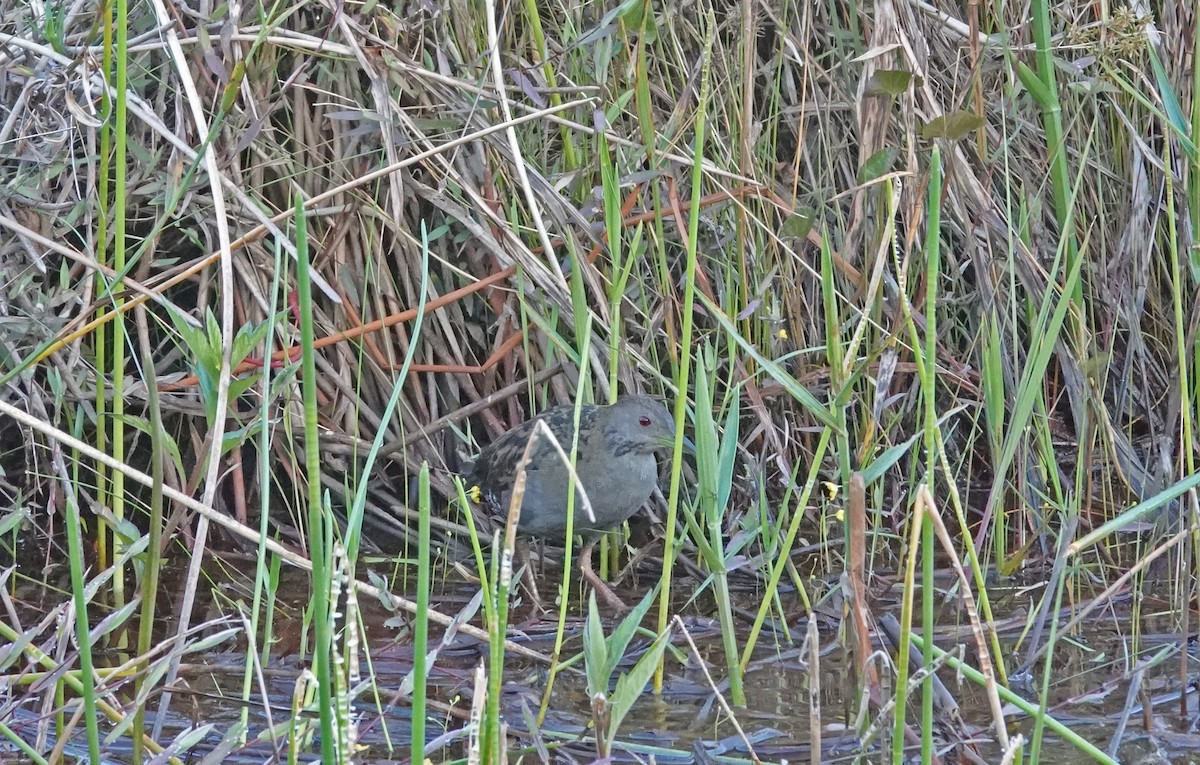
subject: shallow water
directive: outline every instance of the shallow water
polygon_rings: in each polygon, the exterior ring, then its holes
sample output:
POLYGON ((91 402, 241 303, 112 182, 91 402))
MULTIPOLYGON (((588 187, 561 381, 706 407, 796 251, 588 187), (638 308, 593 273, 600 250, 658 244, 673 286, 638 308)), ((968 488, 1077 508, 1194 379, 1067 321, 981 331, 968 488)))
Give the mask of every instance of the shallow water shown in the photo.
MULTIPOLYGON (((764 761, 845 762, 863 750, 857 733, 858 684, 850 665, 836 603, 818 606, 819 664, 811 667, 812 652, 802 647, 807 621, 791 594, 781 600, 789 615, 789 632, 766 630, 745 678, 746 707, 729 715, 718 702, 711 681, 726 695, 723 649, 717 622, 704 612, 706 601, 676 603, 699 656, 678 635, 673 643, 680 653, 668 659, 663 692, 644 692, 620 730, 617 761, 635 761, 652 755, 658 763, 748 759, 750 748, 764 761), (815 759, 811 750, 810 677, 819 675, 822 752, 815 759)), ((1105 619, 1089 620, 1086 635, 1063 640, 1056 651, 1049 696, 1053 715, 1102 749, 1108 746, 1123 711, 1151 700, 1153 715, 1133 714, 1125 729, 1117 758, 1122 762, 1196 762, 1200 739, 1179 716, 1179 660, 1177 655, 1146 674, 1144 694, 1127 701, 1129 681, 1122 679, 1128 658, 1130 624, 1109 612, 1105 619)), ((277 594, 276 642, 248 705, 239 701, 245 670, 246 643, 229 641, 186 659, 164 742, 197 725, 212 725, 211 732, 190 750, 193 757, 212 752, 245 711, 252 743, 227 751, 222 762, 264 762, 287 749, 263 732, 290 719, 297 681, 306 665, 297 654, 308 591, 307 578, 295 570, 286 574, 277 594)), ((410 621, 365 597, 359 603, 366 633, 360 673, 364 687, 352 709, 363 763, 405 760, 411 727, 411 710, 398 692, 412 665, 410 621)), ((596 754, 588 734, 590 706, 581 666, 558 673, 542 720, 537 719, 549 676, 545 664, 508 655, 502 701, 513 753, 523 746, 547 746, 553 760, 591 761, 596 754)), ((430 700, 427 740, 444 737, 430 758, 436 762, 465 756, 465 728, 473 692, 473 671, 485 658, 485 644, 461 633, 442 649, 426 681, 430 700)), ((997 762, 1000 754, 989 726, 989 706, 982 689, 944 669, 938 674, 961 709, 963 724, 935 731, 939 747, 969 741, 966 761, 997 762)), ((553 650, 557 612, 545 613, 522 601, 511 614, 510 639, 546 655, 553 650)), ((1028 590, 1009 597, 998 589, 995 603, 1012 617, 997 620, 1005 651, 1019 645, 1028 590)), ((445 613, 455 614, 476 595, 476 586, 447 577, 437 587, 432 601, 445 613)), ((960 609, 952 603, 942 610, 938 644, 946 649, 973 644, 960 609)), ((229 612, 231 599, 244 597, 240 565, 212 566, 228 578, 216 587, 223 597, 204 606, 209 613, 229 612)), ((1053 733, 1045 734, 1042 763, 1079 763, 1092 761, 1053 733)), ((1166 619, 1143 619, 1142 650, 1147 655, 1175 642, 1166 619)), ((566 619, 564 660, 581 651, 582 614, 576 609, 566 619)), ((1042 665, 1037 663, 1023 688, 1019 676, 1009 683, 1031 699, 1040 690, 1042 665)), ((28 740, 37 720, 26 711, 5 720, 28 740)), ((879 613, 899 614, 891 590, 878 593, 879 613)), ((627 670, 649 643, 649 638, 636 638, 621 669, 627 670)), ((1011 731, 1029 736, 1034 725, 1028 719, 1010 715, 1011 731)), ((866 749, 868 760, 881 761, 878 739, 866 749)), ((628 588, 617 593, 631 603, 644 592, 628 588)), ((748 618, 737 621, 740 647, 750 624, 748 618)), ((694 593, 696 583, 681 578, 678 592, 694 593)), ((117 763, 126 753, 119 744, 107 751, 117 763)), ((920 698, 909 701, 909 718, 915 720, 920 698)), ((442 629, 431 628, 431 643, 442 640, 442 629)), ((1005 656, 1009 669, 1018 667, 1017 654, 1005 656)), ((1196 677, 1195 658, 1188 656, 1187 672, 1196 677)), ((100 655, 97 662, 115 663, 115 657, 100 655)))

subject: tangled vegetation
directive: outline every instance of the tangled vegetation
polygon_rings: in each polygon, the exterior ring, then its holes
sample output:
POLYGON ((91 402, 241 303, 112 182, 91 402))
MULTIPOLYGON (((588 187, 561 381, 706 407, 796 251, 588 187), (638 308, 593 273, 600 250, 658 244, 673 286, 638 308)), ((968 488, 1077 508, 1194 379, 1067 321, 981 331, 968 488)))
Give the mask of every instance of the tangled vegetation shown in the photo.
POLYGON ((914 0, 701 4, 378 3, 61 5, 0 0, 0 526, 4 553, 0 740, 32 761, 116 761, 424 758, 500 762, 517 749, 540 759, 603 757, 892 760, 1022 756, 1036 763, 1047 740, 1109 763, 1172 744, 1124 728, 1136 709, 1185 735, 1197 559, 1200 281, 1200 82, 1196 10, 1190 4, 972 3, 914 0), (606 402, 628 392, 661 396, 697 449, 670 453, 648 514, 607 539, 598 569, 611 578, 626 566, 628 615, 603 613, 578 590, 570 564, 540 575, 541 609, 511 574, 513 536, 475 516, 458 474, 481 446, 536 412, 570 401, 606 402), (700 731, 650 750, 622 735, 643 721, 629 715, 699 668, 704 669, 700 731), (773 671, 807 692, 803 721, 764 751, 765 731, 728 727, 756 709, 755 676, 773 671), (1100 689, 1128 698, 1113 717, 1064 724, 1055 712, 1100 689), (566 725, 546 711, 571 705, 554 687, 575 679, 588 699, 566 725), (830 648, 848 665, 852 688, 821 683, 830 648), (532 703, 504 678, 534 675, 532 703), (1105 675, 1074 683, 1075 660, 1105 675), (1079 643, 1113 640, 1078 659, 1079 643))

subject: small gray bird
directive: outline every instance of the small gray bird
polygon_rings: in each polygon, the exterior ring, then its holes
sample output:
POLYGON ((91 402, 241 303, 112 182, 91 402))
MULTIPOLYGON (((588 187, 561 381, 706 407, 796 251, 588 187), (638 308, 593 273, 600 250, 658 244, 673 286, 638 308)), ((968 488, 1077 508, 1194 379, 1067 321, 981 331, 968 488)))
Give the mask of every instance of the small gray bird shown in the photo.
MULTIPOLYGON (((593 572, 590 559, 592 547, 604 532, 616 527, 636 512, 649 498, 659 479, 655 452, 673 447, 676 432, 673 418, 661 401, 644 395, 628 395, 607 406, 585 405, 580 407, 576 473, 591 504, 594 520, 588 517, 581 496, 576 492, 573 531, 585 540, 579 558, 583 575, 610 606, 621 609, 625 606, 593 572)), ((574 439, 574 405, 554 407, 512 429, 484 449, 467 475, 467 487, 477 486, 489 514, 500 517, 507 513, 519 463, 539 420, 545 424, 568 456, 574 439)), ((566 542, 568 488, 572 485, 568 467, 545 434, 538 437, 526 469, 526 483, 518 526, 519 532, 557 543, 566 542)))

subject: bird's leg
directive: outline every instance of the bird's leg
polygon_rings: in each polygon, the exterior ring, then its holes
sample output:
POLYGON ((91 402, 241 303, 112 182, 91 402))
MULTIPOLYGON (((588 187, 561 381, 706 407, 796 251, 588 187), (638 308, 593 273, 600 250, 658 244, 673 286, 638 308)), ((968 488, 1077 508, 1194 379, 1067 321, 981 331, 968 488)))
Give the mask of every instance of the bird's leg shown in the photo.
POLYGON ((580 553, 580 570, 584 577, 592 586, 597 594, 609 609, 615 612, 620 613, 630 609, 594 572, 591 561, 591 555, 596 539, 591 539, 585 543, 580 553))

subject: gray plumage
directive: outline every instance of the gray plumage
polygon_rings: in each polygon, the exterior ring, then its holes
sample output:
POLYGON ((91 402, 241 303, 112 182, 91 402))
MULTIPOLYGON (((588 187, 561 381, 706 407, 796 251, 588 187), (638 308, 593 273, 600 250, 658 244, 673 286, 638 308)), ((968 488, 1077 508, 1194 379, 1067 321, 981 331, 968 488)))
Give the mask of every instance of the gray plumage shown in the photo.
MULTIPOLYGON (((583 405, 580 410, 576 471, 591 503, 595 521, 590 520, 577 493, 575 504, 574 532, 590 540, 625 521, 648 500, 659 479, 655 452, 673 446, 676 432, 672 416, 659 400, 643 395, 629 395, 608 406, 583 405)), ((574 405, 554 407, 510 430, 483 450, 468 475, 468 486, 477 485, 491 514, 503 516, 507 512, 518 465, 538 421, 544 422, 569 457, 574 435, 574 405)), ((570 484, 569 471, 553 445, 543 434, 536 444, 526 470, 527 480, 518 528, 521 533, 556 542, 565 541, 567 493, 570 484)))

